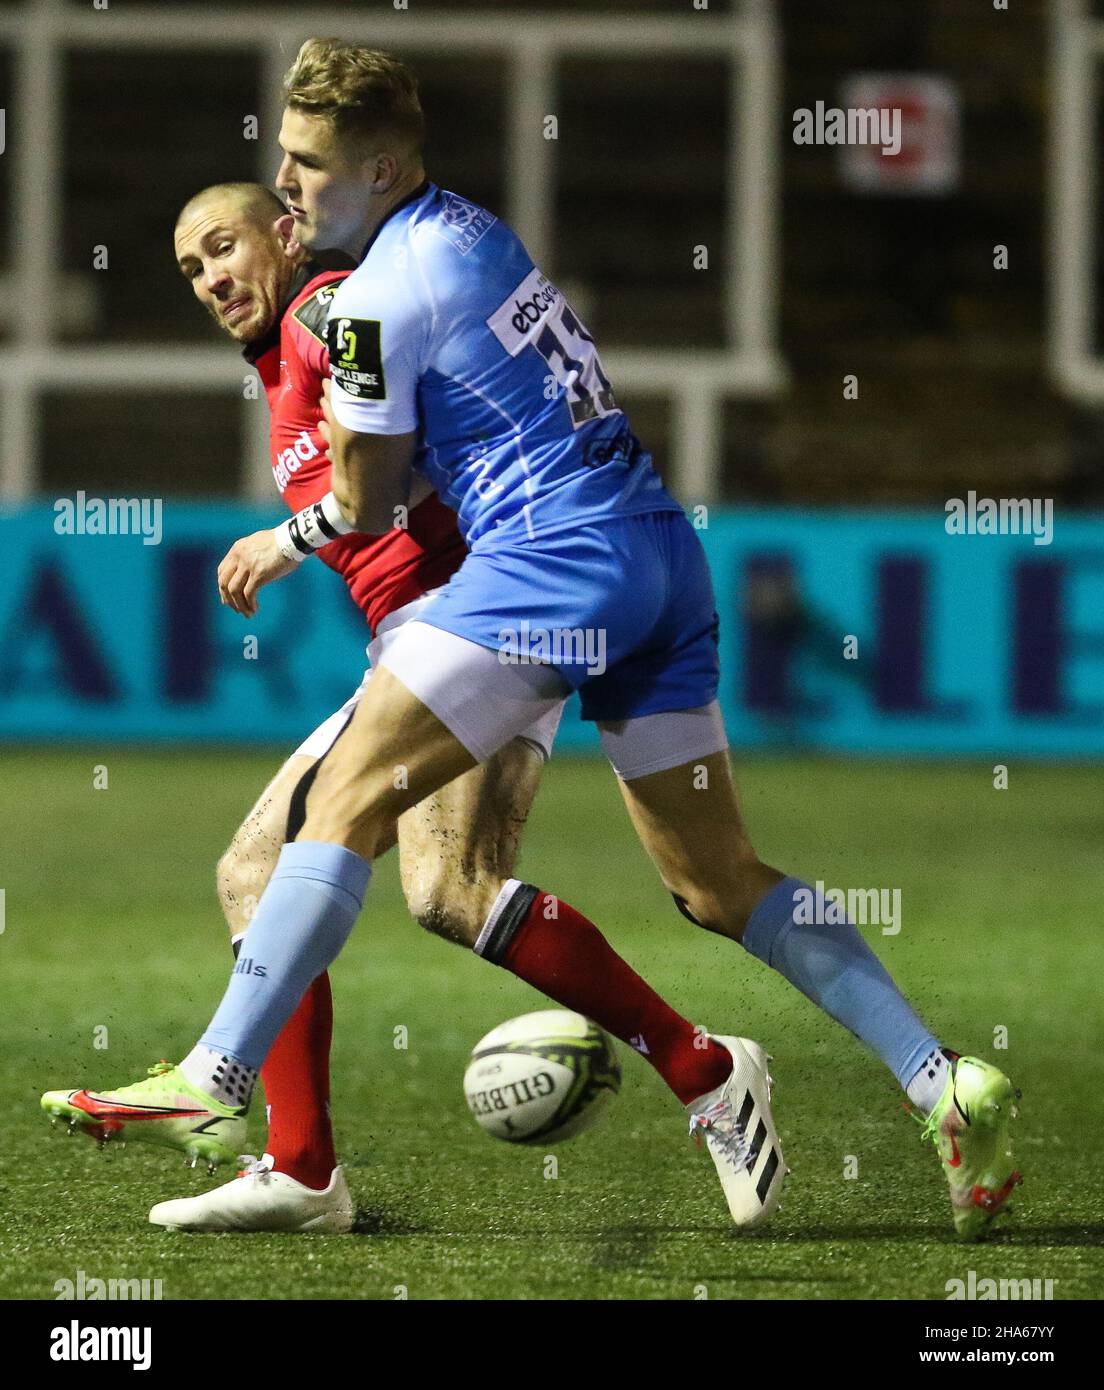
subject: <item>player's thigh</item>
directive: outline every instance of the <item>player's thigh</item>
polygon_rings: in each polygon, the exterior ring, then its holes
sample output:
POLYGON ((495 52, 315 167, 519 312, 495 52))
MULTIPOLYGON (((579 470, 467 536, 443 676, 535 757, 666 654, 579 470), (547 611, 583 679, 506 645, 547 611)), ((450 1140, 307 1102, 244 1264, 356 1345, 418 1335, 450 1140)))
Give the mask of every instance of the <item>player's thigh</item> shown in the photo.
POLYGON ((759 861, 743 823, 727 751, 714 752, 678 766, 619 782, 636 833, 670 893, 682 900, 694 918, 708 928, 738 939, 755 902, 782 876, 759 861))
POLYGON ((286 760, 264 789, 234 835, 218 866, 217 882, 220 901, 232 935, 245 930, 274 869, 285 841, 293 794, 303 777, 314 767, 317 760, 312 756, 294 754, 286 760))
POLYGON ((385 665, 375 670, 348 724, 320 766, 307 798, 305 824, 296 838, 342 844, 372 860, 393 841, 396 821, 404 811, 470 768, 477 762, 455 735, 385 665))
POLYGON ((426 928, 464 945, 473 945, 503 883, 514 874, 520 839, 539 784, 545 758, 529 741, 517 737, 485 763, 460 776, 406 812, 399 821, 399 853, 403 889, 412 915, 426 928))
POLYGON ((498 652, 469 638, 415 619, 403 624, 382 656, 348 725, 321 768, 308 799, 308 821, 299 837, 341 844, 374 859, 383 836, 390 834, 400 814, 475 766, 488 761, 515 738, 560 711, 566 684, 554 668, 536 663, 503 663, 498 652))

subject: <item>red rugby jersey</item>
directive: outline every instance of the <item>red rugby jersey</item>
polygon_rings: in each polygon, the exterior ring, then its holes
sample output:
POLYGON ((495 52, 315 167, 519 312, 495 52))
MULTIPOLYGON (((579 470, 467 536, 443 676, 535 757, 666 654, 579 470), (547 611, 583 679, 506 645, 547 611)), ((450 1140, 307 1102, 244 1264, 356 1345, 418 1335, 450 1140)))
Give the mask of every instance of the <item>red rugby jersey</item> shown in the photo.
MULTIPOLYGON (((259 372, 271 412, 270 453, 275 482, 290 510, 296 512, 323 497, 331 488, 331 463, 320 432, 322 384, 330 374, 325 334, 329 304, 337 287, 350 271, 321 271, 309 262, 297 275, 278 327, 242 353, 259 372)), ((410 510, 407 529, 395 528, 379 537, 352 534, 338 538, 315 553, 341 576, 373 629, 389 613, 447 581, 464 559, 466 548, 457 529, 456 515, 433 494, 410 510)))

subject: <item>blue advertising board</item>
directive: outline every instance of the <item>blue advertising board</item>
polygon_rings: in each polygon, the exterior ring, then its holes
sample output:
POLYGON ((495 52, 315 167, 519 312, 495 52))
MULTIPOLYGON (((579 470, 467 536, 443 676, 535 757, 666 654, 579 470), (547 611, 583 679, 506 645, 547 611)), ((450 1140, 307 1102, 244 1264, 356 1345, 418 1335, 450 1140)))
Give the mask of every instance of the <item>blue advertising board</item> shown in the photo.
MULTIPOLYGON (((864 512, 727 509, 695 514, 713 571, 721 620, 722 698, 732 744, 745 748, 811 748, 827 752, 939 756, 1099 758, 1104 755, 1104 516, 1056 517, 1050 536, 948 534, 943 512, 864 512)), ((274 522, 271 510, 229 503, 167 503, 142 534, 134 515, 130 534, 93 534, 59 504, 39 503, 0 513, 0 739, 16 740, 174 741, 296 743, 350 694, 363 672, 366 629, 336 576, 314 561, 262 592, 259 615, 249 622, 220 606, 215 581, 216 564, 237 537, 274 522)), ((574 715, 565 720, 561 749, 593 748, 593 735, 574 715)))

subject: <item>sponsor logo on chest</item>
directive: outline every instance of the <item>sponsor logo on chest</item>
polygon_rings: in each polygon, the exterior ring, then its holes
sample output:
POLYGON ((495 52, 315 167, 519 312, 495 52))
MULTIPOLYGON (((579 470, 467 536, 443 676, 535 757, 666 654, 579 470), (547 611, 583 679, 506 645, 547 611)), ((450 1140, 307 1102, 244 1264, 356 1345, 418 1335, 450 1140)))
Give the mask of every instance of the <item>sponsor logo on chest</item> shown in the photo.
POLYGON ((284 491, 292 475, 299 471, 303 464, 319 457, 320 451, 314 443, 308 431, 304 429, 296 436, 291 445, 278 453, 272 466, 276 483, 281 493, 284 491))

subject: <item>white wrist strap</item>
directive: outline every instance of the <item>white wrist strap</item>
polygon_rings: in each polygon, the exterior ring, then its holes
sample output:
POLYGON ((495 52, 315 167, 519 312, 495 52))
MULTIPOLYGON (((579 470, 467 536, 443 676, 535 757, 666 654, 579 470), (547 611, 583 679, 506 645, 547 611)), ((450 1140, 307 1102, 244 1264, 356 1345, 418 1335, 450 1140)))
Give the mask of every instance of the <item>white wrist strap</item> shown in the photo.
POLYGON ((274 529, 273 536, 278 549, 285 558, 298 563, 339 536, 351 533, 354 529, 344 518, 332 490, 318 502, 309 505, 274 529))

